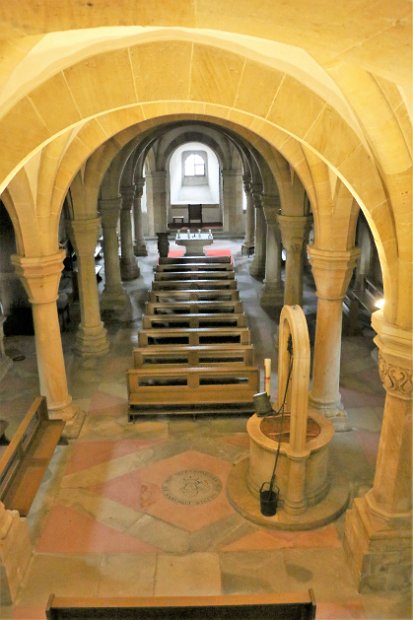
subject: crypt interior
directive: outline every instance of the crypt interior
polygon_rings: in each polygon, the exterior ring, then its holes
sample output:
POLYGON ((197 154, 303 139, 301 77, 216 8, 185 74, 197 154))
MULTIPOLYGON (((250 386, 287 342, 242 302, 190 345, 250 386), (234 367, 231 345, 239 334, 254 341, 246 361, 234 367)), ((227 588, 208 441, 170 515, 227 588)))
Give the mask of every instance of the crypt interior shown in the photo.
POLYGON ((68 0, 64 3, 24 1, 0 4, 0 130, 2 149, 0 170, 0 618, 43 619, 50 594, 63 597, 193 597, 314 593, 318 619, 330 620, 353 618, 406 620, 411 617, 412 220, 411 3, 382 1, 331 3, 196 0, 159 3, 68 0), (256 414, 252 393, 267 393, 275 410, 281 403, 284 390, 291 427, 277 469, 280 503, 275 517, 260 512, 260 474, 270 477, 277 443, 261 433, 268 420, 256 414), (159 380, 141 362, 152 344, 158 345, 155 366, 164 354, 159 380), (31 436, 45 453, 24 474, 31 436), (24 510, 17 509, 9 489, 21 475, 24 510), (27 420, 39 396, 46 398, 40 417, 27 420), (200 384, 183 403, 172 400, 196 381, 200 384), (178 483, 180 475, 192 482, 186 497, 178 483), (215 335, 231 323, 229 341, 215 335), (181 357, 187 337, 190 352, 183 368, 181 357), (168 326, 163 346, 156 325, 168 326), (243 350, 245 365, 230 361, 243 350), (203 364, 191 361, 204 350, 203 364), (309 434, 300 436, 300 418, 309 434))

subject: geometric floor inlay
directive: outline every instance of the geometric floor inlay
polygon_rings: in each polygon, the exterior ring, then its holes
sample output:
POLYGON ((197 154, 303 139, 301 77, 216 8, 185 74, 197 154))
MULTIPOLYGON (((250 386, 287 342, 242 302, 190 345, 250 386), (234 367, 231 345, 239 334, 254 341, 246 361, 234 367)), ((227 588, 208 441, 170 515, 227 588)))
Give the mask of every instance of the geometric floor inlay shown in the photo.
POLYGON ((221 481, 214 475, 208 471, 200 470, 181 470, 171 475, 162 485, 162 492, 166 498, 177 503, 188 505, 196 505, 208 503, 214 499, 221 493, 222 487, 221 481))

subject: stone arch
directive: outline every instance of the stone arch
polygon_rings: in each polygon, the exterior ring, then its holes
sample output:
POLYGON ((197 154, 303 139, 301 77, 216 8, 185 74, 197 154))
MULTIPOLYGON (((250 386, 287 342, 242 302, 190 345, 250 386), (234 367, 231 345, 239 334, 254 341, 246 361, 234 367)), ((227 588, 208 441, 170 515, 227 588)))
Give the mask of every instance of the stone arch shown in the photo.
MULTIPOLYGON (((0 130, 7 155, 0 165, 0 177, 4 186, 24 160, 40 149, 58 133, 94 116, 98 117, 112 110, 128 107, 134 117, 161 118, 166 114, 182 113, 183 105, 189 113, 200 113, 219 118, 224 118, 250 129, 274 145, 274 135, 281 131, 285 140, 290 136, 304 144, 326 163, 348 187, 364 210, 374 235, 383 266, 384 283, 388 290, 390 281, 396 284, 400 276, 397 260, 398 248, 395 224, 380 177, 364 144, 341 116, 319 96, 292 77, 231 52, 187 41, 169 41, 161 46, 157 43, 149 43, 102 54, 76 64, 55 75, 18 102, 0 121, 0 130), (258 116, 253 102, 242 96, 253 88, 253 69, 259 70, 266 82, 269 99, 263 102, 258 116), (101 87, 103 73, 123 76, 118 88, 101 87), (164 73, 163 81, 145 70, 155 54, 164 73), (305 114, 299 113, 289 102, 306 100, 305 114), (15 128, 17 118, 27 120, 23 125, 24 141, 21 130, 10 132, 10 124, 15 128), (15 143, 12 149, 8 147, 11 132, 15 143), (59 97, 51 96, 58 89, 59 97), (178 74, 181 80, 171 79, 178 74)), ((387 317, 391 322, 398 319, 393 314, 387 317)))

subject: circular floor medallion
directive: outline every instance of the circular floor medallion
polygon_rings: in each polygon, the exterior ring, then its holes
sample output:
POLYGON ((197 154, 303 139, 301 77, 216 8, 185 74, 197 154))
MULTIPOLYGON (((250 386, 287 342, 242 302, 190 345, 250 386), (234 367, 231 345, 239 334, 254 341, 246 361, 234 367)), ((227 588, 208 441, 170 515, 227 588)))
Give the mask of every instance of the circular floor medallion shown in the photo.
POLYGON ((162 491, 165 497, 174 502, 187 505, 196 505, 210 502, 218 496, 222 489, 222 484, 219 478, 207 471, 201 470, 183 470, 175 473, 168 478, 162 485, 162 491))

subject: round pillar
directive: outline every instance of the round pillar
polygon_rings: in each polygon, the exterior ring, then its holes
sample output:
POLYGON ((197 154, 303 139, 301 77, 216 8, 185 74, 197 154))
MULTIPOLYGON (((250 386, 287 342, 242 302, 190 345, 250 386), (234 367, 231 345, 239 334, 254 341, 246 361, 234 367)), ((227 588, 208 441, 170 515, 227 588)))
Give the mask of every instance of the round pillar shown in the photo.
POLYGON ((147 256, 148 253, 143 234, 142 225, 142 213, 141 204, 145 182, 145 178, 141 178, 136 181, 135 185, 136 191, 133 206, 134 237, 134 256, 147 256))
POLYGON ((99 199, 99 208, 101 215, 103 234, 103 246, 105 279, 105 283, 101 301, 101 307, 105 309, 110 309, 124 306, 129 299, 125 291, 122 286, 121 279, 119 252, 119 241, 117 231, 117 227, 119 219, 121 206, 121 196, 110 199, 99 199))
POLYGON ((359 252, 357 248, 347 251, 341 251, 321 250, 313 246, 308 246, 308 251, 317 292, 317 309, 313 367, 313 379, 310 397, 310 405, 331 420, 337 430, 348 430, 347 416, 341 403, 341 397, 339 390, 342 320, 342 304, 359 252))
POLYGON ((264 286, 261 295, 260 301, 261 305, 278 307, 282 306, 283 298, 283 292, 281 276, 281 245, 280 234, 276 216, 277 211, 279 207, 279 197, 275 195, 263 195, 263 207, 266 224, 266 250, 264 286))
POLYGON ((412 567, 411 563, 412 533, 412 488, 411 484, 412 458, 412 332, 387 323, 380 310, 372 315, 372 324, 377 333, 375 340, 379 350, 379 373, 386 395, 373 487, 364 497, 355 499, 351 508, 347 513, 344 536, 344 546, 349 563, 359 585, 360 591, 371 590, 387 591, 408 589, 411 583, 412 567))
POLYGON ((57 308, 58 287, 63 266, 64 251, 60 251, 53 255, 45 257, 32 257, 28 258, 16 255, 12 256, 11 259, 26 291, 32 307, 35 336, 36 350, 40 387, 40 394, 46 397, 50 417, 73 423, 75 417, 79 410, 72 403, 72 398, 68 391, 57 308))
POLYGON ((230 235, 237 235, 242 234, 241 224, 242 220, 240 216, 239 209, 241 209, 242 202, 241 191, 241 175, 238 170, 228 169, 222 169, 222 176, 223 198, 223 231, 230 235))
POLYGON ((249 176, 244 175, 243 180, 244 191, 246 196, 245 230, 245 237, 241 249, 242 255, 246 255, 248 256, 253 253, 254 247, 255 223, 255 216, 253 200, 251 190, 251 181, 249 176))
POLYGON ((122 199, 120 219, 121 245, 121 257, 120 261, 121 271, 121 276, 123 281, 128 281, 136 279, 140 276, 140 272, 133 250, 131 213, 135 196, 135 185, 121 188, 121 193, 122 199))
POLYGON ((72 244, 75 249, 78 261, 78 283, 81 320, 76 337, 74 352, 82 357, 99 356, 105 355, 109 349, 109 344, 106 331, 101 320, 98 291, 96 278, 94 253, 100 229, 101 219, 97 218, 85 220, 72 220, 68 222, 68 231, 72 244))
POLYGON ((151 191, 147 192, 148 205, 151 207, 154 233, 161 232, 166 232, 168 228, 167 224, 168 220, 167 215, 167 193, 166 189, 167 175, 166 171, 162 170, 155 170, 150 173, 149 178, 151 191))
POLYGON ((281 233, 282 242, 287 254, 285 273, 284 300, 284 304, 289 305, 302 305, 303 285, 303 258, 304 244, 308 234, 311 218, 308 216, 290 216, 277 214, 277 219, 281 233))
POLYGON ((266 250, 266 223, 263 209, 262 192, 257 186, 253 184, 252 189, 252 195, 254 204, 255 218, 255 229, 254 256, 250 266, 250 273, 253 277, 260 278, 264 278, 265 274, 266 250))

